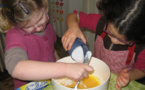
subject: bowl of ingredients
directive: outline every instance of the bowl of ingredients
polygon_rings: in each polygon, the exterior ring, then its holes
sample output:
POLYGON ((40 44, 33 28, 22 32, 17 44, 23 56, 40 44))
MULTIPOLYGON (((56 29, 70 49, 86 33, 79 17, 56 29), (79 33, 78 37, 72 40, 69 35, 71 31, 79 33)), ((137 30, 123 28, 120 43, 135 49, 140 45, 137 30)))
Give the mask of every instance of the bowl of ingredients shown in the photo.
MULTIPOLYGON (((78 86, 78 89, 77 90, 107 90, 109 80, 110 76, 110 70, 106 63, 105 63, 102 61, 94 57, 92 57, 89 64, 91 66, 94 68, 94 72, 88 75, 88 77, 81 80, 78 86)), ((59 78, 55 79, 54 78, 50 81, 52 81, 53 89, 54 90, 76 90, 74 89, 71 88, 75 86, 77 82, 66 77, 63 78, 59 78)), ((57 61, 58 62, 71 63, 75 63, 74 59, 73 61, 72 59, 69 55, 68 57, 63 58, 57 61)))

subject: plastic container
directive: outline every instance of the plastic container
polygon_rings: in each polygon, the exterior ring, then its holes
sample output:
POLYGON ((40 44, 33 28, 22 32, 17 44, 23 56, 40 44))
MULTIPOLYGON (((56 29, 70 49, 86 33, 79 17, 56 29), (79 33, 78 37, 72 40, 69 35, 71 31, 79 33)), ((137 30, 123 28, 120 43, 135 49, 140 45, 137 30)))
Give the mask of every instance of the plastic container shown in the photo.
MULTIPOLYGON (((96 58, 92 57, 89 65, 93 67, 94 69, 93 75, 94 75, 99 78, 101 84, 98 86, 93 88, 85 89, 77 89, 80 90, 107 90, 109 80, 110 76, 110 70, 106 63, 105 63, 102 61, 96 58)), ((53 90, 76 90, 74 89, 65 87, 61 85, 57 82, 57 79, 52 79, 53 90)), ((69 55, 68 57, 63 58, 57 61, 58 62, 73 63, 75 63, 74 59, 73 61, 72 59, 69 55)))
POLYGON ((89 51, 88 46, 84 43, 83 43, 81 39, 77 38, 73 44, 70 50, 68 50, 68 52, 72 59, 77 62, 82 63, 83 63, 85 55, 86 55, 87 51, 89 51))

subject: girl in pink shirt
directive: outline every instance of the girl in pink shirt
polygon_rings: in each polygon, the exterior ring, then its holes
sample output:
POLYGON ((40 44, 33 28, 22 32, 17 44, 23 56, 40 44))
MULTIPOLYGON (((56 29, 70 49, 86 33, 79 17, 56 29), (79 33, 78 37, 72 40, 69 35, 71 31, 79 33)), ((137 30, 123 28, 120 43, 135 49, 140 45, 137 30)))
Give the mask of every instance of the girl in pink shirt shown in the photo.
POLYGON ((100 0, 97 4, 98 8, 102 14, 86 14, 82 12, 73 11, 75 12, 73 14, 69 14, 67 18, 67 24, 68 28, 67 32, 63 35, 62 40, 63 45, 65 49, 65 50, 69 50, 71 47, 73 43, 76 38, 80 38, 86 44, 86 40, 82 33, 79 27, 88 28, 96 33, 94 49, 94 56, 100 59, 106 63, 110 68, 111 72, 118 74, 117 82, 116 87, 119 90, 128 84, 130 80, 136 80, 145 77, 145 48, 144 50, 145 44, 145 24, 144 26, 145 20, 145 14, 144 12, 145 8, 145 4, 144 0, 100 0))
POLYGON ((59 59, 56 52, 54 46, 55 41, 56 43, 56 35, 52 26, 49 22, 49 18, 47 14, 48 6, 48 1, 46 0, 3 0, 2 5, 4 6, 1 10, 0 18, 5 21, 0 22, 1 31, 6 32, 5 30, 8 30, 6 34, 5 43, 6 43, 5 54, 5 61, 6 67, 8 71, 14 79, 15 89, 25 84, 30 81, 37 80, 42 80, 61 77, 67 77, 71 78, 75 80, 79 80, 83 78, 88 76, 88 73, 93 71, 93 68, 85 64, 79 64, 81 63, 76 64, 56 63, 56 59, 59 59))

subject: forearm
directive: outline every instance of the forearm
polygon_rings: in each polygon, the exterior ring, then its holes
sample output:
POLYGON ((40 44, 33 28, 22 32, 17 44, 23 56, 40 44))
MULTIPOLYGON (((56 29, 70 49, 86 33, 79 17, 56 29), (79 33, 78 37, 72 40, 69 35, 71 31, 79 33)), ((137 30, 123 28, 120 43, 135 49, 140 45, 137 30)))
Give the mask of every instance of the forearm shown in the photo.
POLYGON ((145 77, 145 73, 138 69, 133 68, 133 70, 132 68, 129 72, 130 80, 137 80, 142 78, 145 77))
POLYGON ((29 60, 22 60, 24 61, 20 61, 16 66, 13 72, 13 77, 18 79, 25 80, 41 80, 59 77, 63 77, 65 75, 63 75, 65 71, 65 64, 63 63, 55 63, 45 62, 41 62, 29 60))
POLYGON ((76 38, 80 38, 85 44, 86 42, 86 40, 82 32, 81 31, 81 30, 78 23, 77 16, 74 14, 69 14, 67 17, 66 21, 68 28, 67 30, 62 37, 62 42, 63 46, 66 51, 71 49, 72 46, 76 38))
POLYGON ((66 23, 68 27, 68 28, 73 27, 79 27, 78 22, 77 16, 73 13, 71 14, 70 14, 67 16, 66 23))

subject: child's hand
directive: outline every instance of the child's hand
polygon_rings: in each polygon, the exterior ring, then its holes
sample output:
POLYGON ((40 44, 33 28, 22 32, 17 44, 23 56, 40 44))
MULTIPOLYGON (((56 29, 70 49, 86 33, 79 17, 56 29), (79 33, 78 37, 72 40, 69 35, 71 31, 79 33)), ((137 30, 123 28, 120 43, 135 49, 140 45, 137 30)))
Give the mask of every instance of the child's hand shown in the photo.
POLYGON ((79 27, 72 27, 68 29, 62 37, 62 43, 65 50, 70 50, 76 38, 80 38, 85 44, 86 42, 86 40, 84 36, 79 27))
POLYGON ((91 66, 81 63, 75 63, 71 64, 66 64, 66 71, 65 75, 70 78, 74 80, 78 81, 84 78, 84 77, 88 77, 88 74, 91 72, 93 72, 93 68, 91 66))
POLYGON ((116 88, 117 90, 121 90, 121 88, 126 86, 130 81, 129 72, 128 74, 128 69, 126 68, 124 69, 123 69, 119 75, 118 75, 116 84, 116 88))

